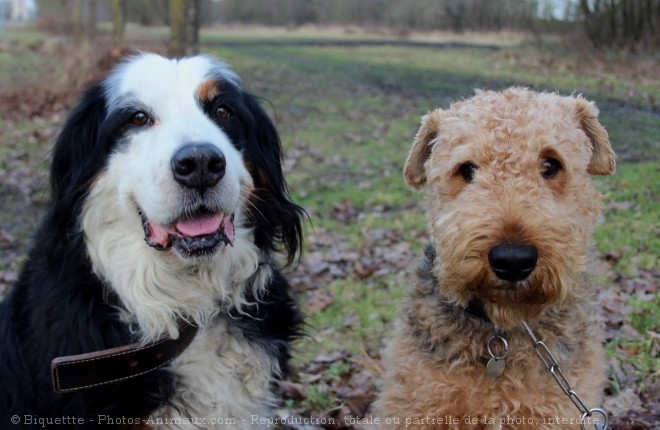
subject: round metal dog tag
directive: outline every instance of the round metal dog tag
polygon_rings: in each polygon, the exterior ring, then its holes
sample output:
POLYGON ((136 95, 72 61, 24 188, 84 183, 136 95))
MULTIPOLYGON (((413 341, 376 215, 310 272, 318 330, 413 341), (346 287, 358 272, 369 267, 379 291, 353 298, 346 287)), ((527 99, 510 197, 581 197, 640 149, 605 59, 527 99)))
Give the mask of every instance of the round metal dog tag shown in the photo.
POLYGON ((496 378, 502 375, 505 369, 505 359, 498 359, 493 357, 488 361, 487 366, 487 374, 492 378, 496 378))
POLYGON ((505 369, 505 360, 508 355, 508 349, 509 351, 508 343, 502 335, 501 331, 496 328, 495 335, 490 337, 487 342, 487 351, 491 358, 489 360, 487 364, 487 373, 490 377, 495 378, 501 376, 505 369), (493 351, 492 344, 497 342, 501 343, 501 348, 502 352, 501 355, 496 355, 493 351))

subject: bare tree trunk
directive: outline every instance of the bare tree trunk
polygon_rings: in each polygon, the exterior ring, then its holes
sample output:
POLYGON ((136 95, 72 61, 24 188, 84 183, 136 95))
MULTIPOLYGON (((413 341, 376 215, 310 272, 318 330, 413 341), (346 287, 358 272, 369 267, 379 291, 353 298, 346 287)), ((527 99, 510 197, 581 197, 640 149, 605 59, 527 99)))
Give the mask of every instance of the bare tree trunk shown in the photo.
POLYGON ((74 43, 79 44, 81 43, 83 39, 82 4, 82 0, 74 0, 72 3, 73 10, 72 11, 72 27, 73 37, 74 43))
POLYGON ((112 0, 113 18, 113 47, 120 47, 124 45, 125 25, 126 21, 125 17, 126 5, 126 0, 112 0))
MULTIPOLYGON (((621 39, 618 33, 622 31, 623 32, 623 36, 625 39, 625 28, 621 29, 618 24, 617 19, 617 9, 616 0, 610 0, 608 5, 604 6, 606 10, 603 12, 609 16, 609 24, 610 28, 609 33, 611 35, 608 39, 613 40, 621 39)), ((601 40, 606 43, 608 38, 606 34, 608 32, 603 32, 603 26, 600 26, 601 40)), ((624 14, 623 19, 625 19, 625 11, 622 13, 624 14)))
POLYGON ((640 1, 632 1, 628 0, 624 2, 624 7, 628 8, 628 19, 625 24, 629 29, 629 38, 633 40, 635 43, 639 43, 642 39, 644 32, 647 31, 644 24, 643 15, 643 10, 644 4, 640 1))
POLYGON ((185 38, 186 45, 185 46, 185 55, 190 56, 199 54, 200 47, 199 44, 200 13, 200 0, 186 0, 186 9, 185 38))
POLYGON ((650 37, 647 42, 653 45, 653 44, 660 45, 660 28, 657 27, 660 25, 658 18, 660 18, 660 2, 656 2, 656 9, 659 13, 654 14, 653 0, 646 0, 644 9, 642 15, 646 20, 646 25, 649 30, 650 37))
POLYGON ((594 45, 599 46, 604 42, 601 37, 603 23, 601 15, 602 11, 600 8, 600 1, 595 1, 592 9, 589 4, 589 0, 580 0, 580 6, 583 16, 583 25, 587 37, 594 45))
POLYGON ((199 0, 170 0, 170 32, 171 36, 170 53, 173 57, 178 57, 194 55, 199 52, 199 0))
POLYGON ((92 40, 96 35, 97 25, 96 6, 97 8, 96 0, 87 0, 87 5, 88 7, 87 12, 86 35, 89 40, 92 40))
POLYGON ((174 57, 182 57, 185 53, 184 26, 185 28, 185 0, 170 0, 170 54, 174 57))

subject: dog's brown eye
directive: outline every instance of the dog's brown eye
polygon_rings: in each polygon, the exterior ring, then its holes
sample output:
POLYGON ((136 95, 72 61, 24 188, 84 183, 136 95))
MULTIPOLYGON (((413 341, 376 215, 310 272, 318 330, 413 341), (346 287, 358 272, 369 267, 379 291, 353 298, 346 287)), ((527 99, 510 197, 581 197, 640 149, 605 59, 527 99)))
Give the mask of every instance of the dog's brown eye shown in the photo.
POLYGON ((560 162, 553 158, 546 158, 543 162, 541 172, 542 177, 546 179, 552 179, 558 174, 562 167, 560 162))
POLYGON ((459 171, 464 180, 468 183, 472 182, 474 178, 474 175, 477 169, 476 165, 470 162, 468 162, 461 164, 459 168, 459 171))
POLYGON ((137 112, 131 116, 130 121, 131 124, 137 126, 144 126, 148 124, 150 120, 148 116, 143 112, 137 112))
POLYGON ((219 121, 223 121, 229 119, 231 116, 231 112, 227 106, 223 105, 221 105, 216 109, 214 114, 216 119, 219 121))

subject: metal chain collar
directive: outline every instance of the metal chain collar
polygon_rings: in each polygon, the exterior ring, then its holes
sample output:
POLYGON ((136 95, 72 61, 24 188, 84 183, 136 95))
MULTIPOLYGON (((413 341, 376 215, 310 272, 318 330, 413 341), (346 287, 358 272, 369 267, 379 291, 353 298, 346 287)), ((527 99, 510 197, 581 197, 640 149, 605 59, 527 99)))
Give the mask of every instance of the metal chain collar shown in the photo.
POLYGON ((539 359, 551 374, 563 392, 572 402, 581 414, 580 421, 580 429, 585 430, 585 420, 595 414, 603 417, 603 425, 598 419, 594 420, 594 427, 598 430, 610 430, 608 423, 609 421, 607 412, 603 409, 598 407, 588 408, 569 383, 555 358, 543 341, 538 340, 529 326, 525 321, 522 321, 522 325, 530 338, 534 347, 535 352, 539 359))

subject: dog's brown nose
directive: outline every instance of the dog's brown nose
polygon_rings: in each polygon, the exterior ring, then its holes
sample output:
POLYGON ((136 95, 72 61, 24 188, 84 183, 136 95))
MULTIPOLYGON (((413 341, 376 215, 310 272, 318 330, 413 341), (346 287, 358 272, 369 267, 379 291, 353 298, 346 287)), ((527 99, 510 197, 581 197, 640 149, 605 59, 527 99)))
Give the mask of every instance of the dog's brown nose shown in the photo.
POLYGON ((492 248, 489 252, 488 257, 489 263, 492 270, 499 279, 514 282, 526 279, 532 272, 536 266, 537 260, 537 252, 535 247, 527 245, 515 244, 502 244, 492 248))
POLYGON ((224 155, 218 148, 211 144, 205 143, 199 144, 189 144, 182 147, 175 153, 171 160, 171 166, 175 180, 184 187, 196 189, 203 194, 206 189, 215 185, 221 180, 225 173, 226 161, 224 155))

